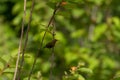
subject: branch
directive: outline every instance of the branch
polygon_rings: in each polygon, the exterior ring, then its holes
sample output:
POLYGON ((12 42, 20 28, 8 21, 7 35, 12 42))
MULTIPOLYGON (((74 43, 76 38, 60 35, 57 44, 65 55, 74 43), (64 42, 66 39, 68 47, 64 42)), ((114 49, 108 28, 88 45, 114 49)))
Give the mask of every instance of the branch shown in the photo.
POLYGON ((18 80, 20 79, 21 70, 23 66, 24 58, 24 56, 27 44, 28 40, 28 34, 30 29, 30 25, 32 18, 32 14, 34 6, 35 0, 32 0, 32 7, 31 8, 29 20, 27 29, 25 42, 24 45, 22 53, 22 58, 20 63, 20 67, 19 71, 18 80))
POLYGON ((20 58, 20 54, 22 45, 22 41, 24 32, 24 25, 26 13, 26 0, 24 0, 24 11, 22 23, 21 32, 21 36, 19 44, 18 54, 16 64, 14 75, 13 80, 16 80, 18 69, 19 62, 20 58))
MULTIPOLYGON (((52 53, 50 59, 51 66, 50 73, 49 80, 53 80, 53 74, 54 62, 55 56, 54 52, 54 48, 53 46, 51 53, 52 53)), ((53 23, 52 26, 53 24, 53 28, 52 35, 54 41, 55 38, 55 34, 56 30, 55 23, 55 19, 53 23)))
POLYGON ((30 78, 32 74, 34 68, 37 60, 37 56, 40 52, 41 49, 43 45, 43 42, 49 27, 50 27, 50 25, 54 19, 54 17, 58 9, 60 8, 61 2, 59 3, 58 4, 54 10, 53 14, 48 24, 45 32, 43 36, 42 40, 40 44, 40 46, 37 53, 35 58, 30 72, 28 78, 28 80, 30 80, 30 78))

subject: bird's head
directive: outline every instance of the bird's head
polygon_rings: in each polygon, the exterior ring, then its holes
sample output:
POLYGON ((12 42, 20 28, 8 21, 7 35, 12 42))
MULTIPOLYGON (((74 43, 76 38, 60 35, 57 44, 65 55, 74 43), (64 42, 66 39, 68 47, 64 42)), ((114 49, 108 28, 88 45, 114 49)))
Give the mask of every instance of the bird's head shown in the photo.
POLYGON ((53 42, 57 42, 59 40, 55 39, 54 38, 53 42))

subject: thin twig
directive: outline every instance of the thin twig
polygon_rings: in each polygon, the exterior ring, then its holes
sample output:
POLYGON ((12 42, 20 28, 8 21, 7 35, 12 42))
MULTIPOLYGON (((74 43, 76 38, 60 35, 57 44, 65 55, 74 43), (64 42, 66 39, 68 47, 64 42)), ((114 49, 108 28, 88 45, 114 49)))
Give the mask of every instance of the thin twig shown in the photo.
MULTIPOLYGON (((54 48, 53 46, 51 53, 52 51, 52 54, 50 58, 51 67, 50 72, 49 80, 53 80, 53 74, 54 62, 55 56, 54 52, 54 48)), ((53 41, 55 38, 55 32, 56 28, 54 23, 56 22, 54 20, 52 26, 53 24, 53 33, 52 31, 53 41)))
POLYGON ((24 0, 24 11, 22 23, 21 34, 21 36, 19 44, 18 54, 16 64, 14 75, 13 80, 16 80, 17 72, 18 72, 18 68, 20 57, 21 49, 22 45, 22 41, 24 32, 24 25, 26 13, 26 0, 24 0))
POLYGON ((41 41, 40 46, 37 53, 35 58, 30 72, 28 78, 28 80, 30 80, 33 70, 35 66, 37 60, 37 56, 40 52, 43 45, 43 43, 44 39, 49 27, 52 22, 57 11, 60 7, 61 3, 61 1, 56 7, 54 10, 53 14, 46 28, 46 30, 41 41))
POLYGON ((61 2, 60 2, 55 9, 51 18, 47 26, 46 30, 44 34, 41 42, 41 46, 42 46, 45 36, 47 32, 50 25, 54 19, 54 17, 61 4, 61 2))
POLYGON ((29 20, 27 29, 25 42, 24 45, 22 53, 22 59, 21 59, 19 72, 18 79, 19 80, 21 72, 22 66, 23 68, 24 56, 25 52, 28 40, 28 34, 30 29, 30 25, 32 18, 32 14, 34 6, 35 0, 32 0, 32 7, 31 8, 29 20))
POLYGON ((50 68, 51 66, 50 73, 49 80, 53 80, 53 74, 54 62, 55 56, 54 52, 54 48, 53 46, 51 53, 52 52, 51 56, 50 57, 50 61, 51 65, 50 68))
POLYGON ((96 21, 98 8, 97 6, 93 6, 91 13, 91 17, 90 15, 91 19, 91 23, 92 22, 89 26, 88 37, 88 41, 91 41, 94 35, 94 32, 93 34, 95 27, 96 21))

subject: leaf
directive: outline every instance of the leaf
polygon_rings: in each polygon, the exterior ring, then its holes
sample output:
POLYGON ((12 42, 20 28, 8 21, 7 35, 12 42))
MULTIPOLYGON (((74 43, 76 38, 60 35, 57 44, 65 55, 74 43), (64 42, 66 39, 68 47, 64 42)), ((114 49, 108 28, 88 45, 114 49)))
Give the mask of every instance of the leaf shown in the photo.
POLYGON ((120 25, 120 21, 118 17, 113 17, 113 21, 116 26, 119 26, 120 25))
POLYGON ((81 3, 84 1, 82 0, 65 0, 71 3, 77 3, 75 4, 81 3))
POLYGON ((12 12, 14 14, 20 13, 19 12, 23 9, 20 7, 23 7, 23 3, 21 6, 21 3, 16 3, 18 4, 14 5, 12 12))
POLYGON ((49 2, 47 2, 47 5, 53 9, 56 7, 57 3, 61 2, 61 0, 49 0, 49 2))
POLYGON ((79 75, 78 78, 78 80, 85 80, 85 78, 81 75, 79 75))
POLYGON ((49 0, 49 2, 51 2, 56 3, 62 1, 60 0, 49 0))
POLYGON ((7 62, 3 59, 0 57, 0 62, 4 64, 4 67, 7 62))
POLYGON ((71 52, 69 52, 67 51, 65 55, 65 58, 67 63, 71 63, 73 61, 78 59, 79 57, 79 56, 71 52), (72 57, 71 58, 71 56, 72 56, 72 57))
POLYGON ((94 32, 94 38, 93 36, 92 41, 97 41, 101 36, 102 38, 102 36, 105 32, 107 29, 107 25, 105 24, 101 24, 97 26, 96 25, 94 32))
POLYGON ((20 24, 20 23, 22 19, 22 14, 19 14, 18 16, 13 19, 13 24, 16 25, 20 24))
POLYGON ((78 38, 82 37, 85 32, 84 30, 80 29, 81 30, 77 30, 71 33, 71 37, 74 38, 78 38))
POLYGON ((77 18, 81 16, 85 13, 84 10, 80 9, 74 9, 73 8, 72 13, 75 18, 77 18))
POLYGON ((66 9, 71 9, 69 10, 77 8, 77 5, 69 2, 66 2, 68 3, 64 6, 62 6, 66 9))
POLYGON ((115 26, 115 28, 119 29, 120 31, 120 19, 117 17, 113 17, 112 19, 115 26))
POLYGON ((113 80, 120 80, 120 71, 118 71, 115 75, 113 80))
POLYGON ((74 74, 72 79, 70 80, 85 80, 85 79, 82 75, 78 74, 74 74))
POLYGON ((70 18, 71 15, 67 13, 69 13, 69 11, 60 11, 56 13, 56 15, 63 16, 65 18, 70 18))
POLYGON ((113 32, 113 33, 116 38, 116 39, 120 39, 120 32, 116 30, 113 32))
POLYGON ((91 73, 93 73, 91 69, 87 68, 80 68, 77 70, 83 73, 93 74, 91 73))

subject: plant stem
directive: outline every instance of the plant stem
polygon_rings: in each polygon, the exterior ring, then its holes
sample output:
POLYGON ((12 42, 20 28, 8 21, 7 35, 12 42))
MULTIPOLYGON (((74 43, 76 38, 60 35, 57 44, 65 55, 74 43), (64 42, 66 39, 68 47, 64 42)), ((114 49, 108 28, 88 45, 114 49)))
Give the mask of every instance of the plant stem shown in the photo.
POLYGON ((24 11, 22 23, 21 32, 21 36, 19 44, 18 54, 16 64, 14 75, 13 80, 16 80, 18 69, 19 62, 20 58, 21 49, 22 45, 22 41, 24 32, 24 26, 26 13, 26 0, 24 0, 24 11))

